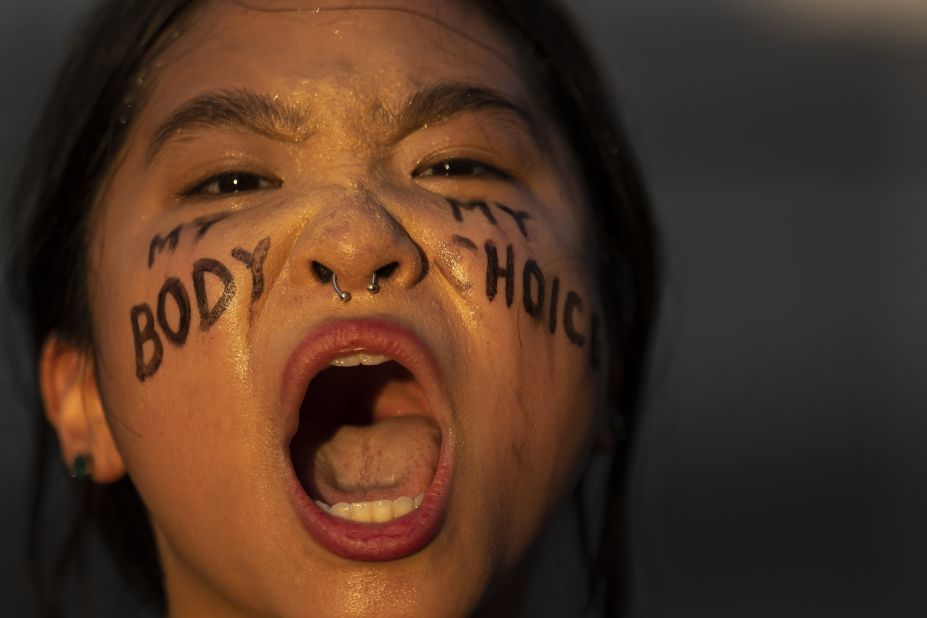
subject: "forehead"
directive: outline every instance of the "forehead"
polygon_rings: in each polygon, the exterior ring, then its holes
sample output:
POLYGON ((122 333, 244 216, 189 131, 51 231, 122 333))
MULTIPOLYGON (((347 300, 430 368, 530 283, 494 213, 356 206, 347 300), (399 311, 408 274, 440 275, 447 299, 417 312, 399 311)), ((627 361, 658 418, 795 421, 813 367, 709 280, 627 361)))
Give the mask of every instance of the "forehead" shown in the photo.
POLYGON ((390 106, 415 88, 438 82, 456 82, 489 88, 527 106, 528 92, 518 68, 518 57, 513 48, 471 3, 442 0, 396 0, 353 7, 337 1, 280 0, 214 1, 207 5, 153 64, 156 79, 148 106, 165 111, 204 92, 245 86, 312 107, 332 106, 342 110, 347 96, 359 103, 390 106))

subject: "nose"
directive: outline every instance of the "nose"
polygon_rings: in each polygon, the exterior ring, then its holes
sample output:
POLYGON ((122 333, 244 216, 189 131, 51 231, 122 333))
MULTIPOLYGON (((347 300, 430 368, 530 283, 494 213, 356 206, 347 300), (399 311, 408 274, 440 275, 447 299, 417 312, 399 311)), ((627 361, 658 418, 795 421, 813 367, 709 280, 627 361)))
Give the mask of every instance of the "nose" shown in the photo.
POLYGON ((327 192, 321 200, 325 202, 313 210, 293 248, 295 264, 291 272, 300 285, 326 287, 346 301, 358 295, 409 289, 421 280, 427 272, 427 263, 422 251, 403 226, 371 191, 362 188, 356 190, 327 192))

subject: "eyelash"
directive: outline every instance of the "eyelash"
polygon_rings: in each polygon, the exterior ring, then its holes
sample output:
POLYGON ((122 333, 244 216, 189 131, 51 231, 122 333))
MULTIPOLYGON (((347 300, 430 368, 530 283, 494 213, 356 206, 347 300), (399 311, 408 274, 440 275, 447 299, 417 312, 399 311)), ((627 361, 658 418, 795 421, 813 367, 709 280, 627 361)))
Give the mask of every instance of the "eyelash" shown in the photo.
MULTIPOLYGON (((269 179, 258 174, 240 171, 227 171, 209 177, 197 183, 182 193, 182 197, 232 195, 245 192, 270 189, 282 186, 282 181, 269 179)), ((412 177, 485 177, 508 181, 512 179, 511 175, 489 164, 466 158, 451 158, 417 169, 412 173, 412 177)))

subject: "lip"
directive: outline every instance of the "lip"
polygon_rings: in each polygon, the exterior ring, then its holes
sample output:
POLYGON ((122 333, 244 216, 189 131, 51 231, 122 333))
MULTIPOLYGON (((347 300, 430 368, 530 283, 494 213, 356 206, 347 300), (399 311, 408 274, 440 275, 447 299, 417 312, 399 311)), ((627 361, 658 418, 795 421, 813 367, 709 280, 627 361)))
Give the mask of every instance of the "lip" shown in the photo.
POLYGON ((316 542, 336 555, 353 560, 378 561, 398 559, 419 551, 433 540, 443 525, 452 472, 453 434, 449 430, 451 417, 449 402, 442 386, 441 372, 433 354, 421 339, 405 326, 381 318, 330 322, 319 327, 306 335, 292 351, 285 367, 281 391, 281 401, 288 418, 284 446, 289 461, 289 444, 298 429, 300 407, 307 388, 312 379, 334 359, 347 353, 359 351, 385 355, 400 363, 413 374, 425 393, 432 416, 441 428, 442 442, 435 476, 425 492, 422 504, 409 514, 385 523, 360 523, 341 519, 323 512, 310 497, 297 478, 294 466, 290 465, 288 482, 294 507, 303 525, 316 542))

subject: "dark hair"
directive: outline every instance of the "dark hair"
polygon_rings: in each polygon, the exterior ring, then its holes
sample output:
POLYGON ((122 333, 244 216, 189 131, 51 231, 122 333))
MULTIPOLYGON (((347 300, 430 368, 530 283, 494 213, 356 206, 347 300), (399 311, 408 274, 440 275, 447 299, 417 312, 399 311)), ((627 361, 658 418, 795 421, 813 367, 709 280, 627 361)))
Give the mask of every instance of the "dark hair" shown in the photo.
MULTIPOLYGON (((30 323, 35 351, 51 333, 73 345, 92 347, 92 334, 87 293, 87 246, 92 209, 138 109, 143 68, 171 40, 170 30, 183 26, 203 0, 107 0, 91 17, 67 59, 39 123, 11 203, 16 205, 12 228, 15 232, 10 284, 30 323)), ((566 139, 581 169, 597 237, 597 265, 611 348, 617 352, 610 388, 615 417, 632 436, 644 384, 649 344, 658 301, 658 259, 648 197, 624 131, 616 119, 598 68, 572 21, 555 0, 469 0, 527 51, 524 59, 546 102, 548 112, 566 139)), ((134 590, 145 602, 163 607, 163 582, 150 527, 142 502, 128 477, 111 485, 81 484, 76 515, 51 567, 44 564, 40 519, 45 509, 50 455, 54 442, 48 424, 36 414, 39 440, 35 458, 35 493, 31 505, 29 549, 39 611, 45 616, 59 613, 54 593, 60 585, 41 587, 46 580, 59 585, 80 547, 80 538, 92 521, 134 590)), ((604 535, 596 556, 588 556, 598 586, 605 586, 606 614, 617 615, 624 594, 623 493, 629 449, 627 445, 614 455, 604 535)))

